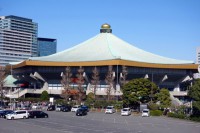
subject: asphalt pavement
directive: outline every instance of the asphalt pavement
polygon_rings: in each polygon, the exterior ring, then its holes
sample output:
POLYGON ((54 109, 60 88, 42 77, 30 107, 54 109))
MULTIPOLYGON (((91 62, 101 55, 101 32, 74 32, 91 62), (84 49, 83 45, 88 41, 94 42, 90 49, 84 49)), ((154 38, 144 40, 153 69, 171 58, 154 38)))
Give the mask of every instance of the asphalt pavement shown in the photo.
POLYGON ((0 118, 0 133, 200 133, 200 123, 195 122, 176 119, 165 117, 144 117, 132 115, 130 116, 122 116, 118 113, 110 114, 105 114, 102 112, 90 112, 85 116, 77 116, 72 112, 62 112, 48 111, 49 118, 26 119, 14 120, 7 120, 0 118))

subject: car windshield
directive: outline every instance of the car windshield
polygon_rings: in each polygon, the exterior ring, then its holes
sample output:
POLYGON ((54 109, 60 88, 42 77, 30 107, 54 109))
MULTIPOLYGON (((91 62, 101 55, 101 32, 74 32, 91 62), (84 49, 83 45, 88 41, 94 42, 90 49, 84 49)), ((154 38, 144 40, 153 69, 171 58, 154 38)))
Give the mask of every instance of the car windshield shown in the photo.
POLYGON ((114 107, 108 107, 105 109, 112 109, 114 107))
POLYGON ((148 113, 150 111, 144 110, 143 111, 144 113, 148 113))
POLYGON ((123 109, 123 111, 128 111, 130 109, 123 109))

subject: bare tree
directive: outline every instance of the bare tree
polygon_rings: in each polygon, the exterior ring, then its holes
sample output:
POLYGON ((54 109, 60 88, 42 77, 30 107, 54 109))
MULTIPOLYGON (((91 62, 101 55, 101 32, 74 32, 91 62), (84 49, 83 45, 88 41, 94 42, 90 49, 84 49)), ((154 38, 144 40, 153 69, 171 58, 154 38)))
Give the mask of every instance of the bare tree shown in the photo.
POLYGON ((108 102, 111 98, 111 94, 113 86, 114 88, 114 83, 115 75, 113 71, 113 66, 108 66, 108 71, 106 76, 105 81, 108 85, 108 87, 106 91, 107 97, 108 102))
POLYGON ((67 100, 69 99, 67 98, 69 98, 71 94, 70 93, 71 88, 70 85, 72 82, 71 76, 72 76, 71 70, 70 67, 66 67, 65 71, 66 72, 61 75, 62 77, 61 84, 63 85, 64 89, 62 92, 61 97, 62 97, 67 100))
POLYGON ((100 82, 99 79, 99 72, 97 68, 98 67, 94 67, 94 69, 92 71, 93 75, 92 73, 92 78, 91 83, 93 86, 94 100, 96 100, 96 94, 97 84, 98 86, 100 82))
POLYGON ((123 85, 127 83, 126 78, 127 80, 128 71, 126 66, 122 66, 122 73, 120 75, 120 81, 121 85, 123 85))
POLYGON ((4 67, 0 67, 0 93, 1 99, 1 103, 3 103, 3 94, 4 96, 3 91, 3 87, 5 83, 4 79, 5 79, 6 76, 5 69, 4 67))
POLYGON ((80 68, 76 71, 79 73, 76 74, 78 87, 78 103, 80 104, 85 95, 84 89, 83 86, 84 82, 85 84, 83 73, 84 75, 84 70, 81 65, 80 68))

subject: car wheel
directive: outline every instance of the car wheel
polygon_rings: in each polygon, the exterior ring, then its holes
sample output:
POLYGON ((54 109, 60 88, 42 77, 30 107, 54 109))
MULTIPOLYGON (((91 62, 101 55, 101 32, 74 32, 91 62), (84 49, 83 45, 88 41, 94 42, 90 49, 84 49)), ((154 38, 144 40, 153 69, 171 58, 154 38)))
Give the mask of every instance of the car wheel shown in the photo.
POLYGON ((46 116, 45 114, 45 118, 48 118, 47 114, 46 116))
POLYGON ((37 118, 37 116, 34 116, 34 118, 37 118))
POLYGON ((14 117, 11 117, 11 120, 14 120, 14 117))
POLYGON ((23 119, 26 119, 26 116, 24 116, 23 119))

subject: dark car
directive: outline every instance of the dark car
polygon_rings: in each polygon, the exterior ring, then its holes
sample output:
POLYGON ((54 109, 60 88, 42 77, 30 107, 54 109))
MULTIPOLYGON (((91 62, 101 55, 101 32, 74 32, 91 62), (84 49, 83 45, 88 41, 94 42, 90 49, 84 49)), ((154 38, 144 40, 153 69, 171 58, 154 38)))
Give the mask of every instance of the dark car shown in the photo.
POLYGON ((88 110, 87 112, 87 110, 83 108, 79 108, 76 112, 76 115, 79 116, 87 115, 88 110))
POLYGON ((60 111, 64 112, 68 112, 71 111, 71 106, 69 105, 63 105, 60 107, 60 111))
POLYGON ((80 109, 81 108, 82 108, 88 111, 86 112, 89 112, 89 107, 85 105, 81 105, 80 109))
POLYGON ((42 111, 35 110, 33 111, 29 111, 29 118, 48 118, 48 114, 42 111))
POLYGON ((54 111, 55 109, 55 105, 50 105, 49 107, 48 105, 47 111, 54 111))
POLYGON ((0 117, 5 118, 7 114, 13 113, 13 110, 1 110, 0 113, 0 117))

